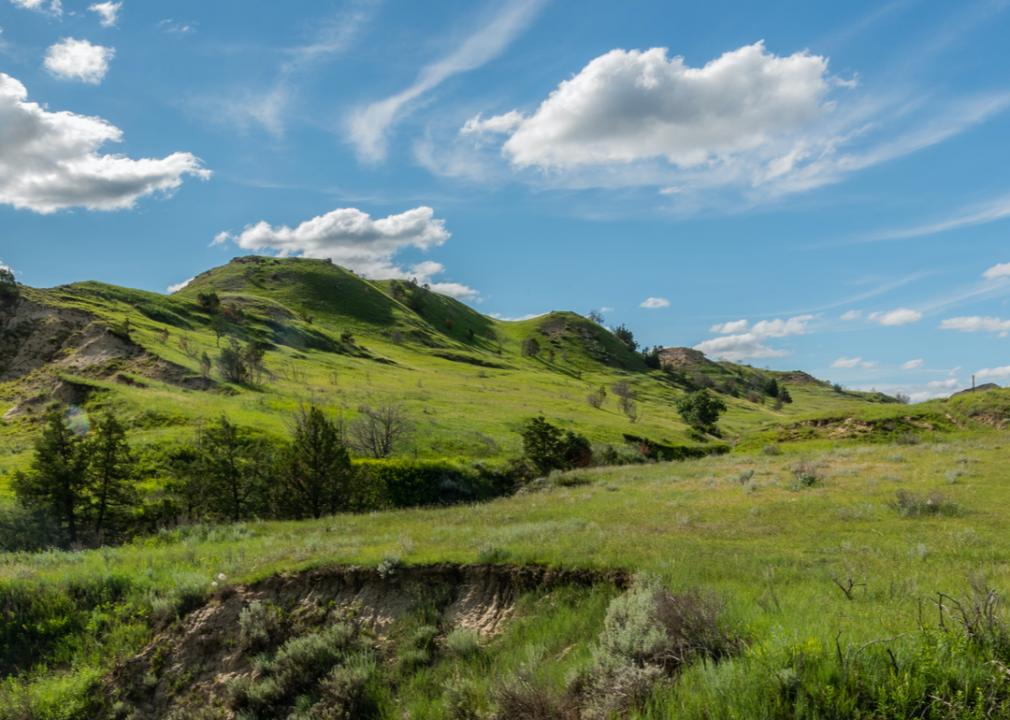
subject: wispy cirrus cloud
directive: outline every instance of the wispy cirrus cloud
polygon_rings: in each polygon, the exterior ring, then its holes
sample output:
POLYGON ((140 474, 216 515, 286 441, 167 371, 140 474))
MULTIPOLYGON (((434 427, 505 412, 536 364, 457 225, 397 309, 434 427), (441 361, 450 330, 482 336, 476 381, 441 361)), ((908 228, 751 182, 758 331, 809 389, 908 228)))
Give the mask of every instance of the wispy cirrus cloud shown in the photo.
POLYGON ((866 236, 864 240, 899 240, 930 236, 963 228, 1000 221, 1010 217, 1010 194, 993 198, 985 202, 960 208, 949 215, 928 223, 880 231, 866 236))
POLYGON ((387 150, 387 137, 389 129, 409 113, 415 102, 453 76, 476 69, 500 55, 529 24, 540 10, 544 0, 510 0, 489 22, 478 29, 449 54, 423 67, 412 84, 393 95, 352 110, 346 122, 348 137, 360 158, 368 162, 380 162, 385 158, 387 150))

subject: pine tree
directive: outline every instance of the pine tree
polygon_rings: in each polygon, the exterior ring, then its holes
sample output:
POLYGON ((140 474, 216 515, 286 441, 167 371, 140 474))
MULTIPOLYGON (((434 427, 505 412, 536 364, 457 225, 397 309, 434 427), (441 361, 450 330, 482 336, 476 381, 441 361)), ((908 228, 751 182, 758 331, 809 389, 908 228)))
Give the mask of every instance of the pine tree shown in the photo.
POLYGON ((99 545, 103 543, 110 531, 115 531, 122 521, 123 512, 137 502, 137 496, 133 481, 134 458, 126 438, 125 428, 113 414, 107 413, 97 422, 92 437, 83 445, 88 457, 88 488, 91 498, 92 527, 99 545))
POLYGON ((286 470, 286 481, 296 501, 296 513, 317 518, 326 512, 333 513, 348 507, 350 486, 353 478, 353 471, 348 453, 341 436, 340 428, 316 406, 312 406, 307 410, 303 410, 296 416, 286 470))
POLYGON ((27 508, 41 510, 48 514, 56 521, 71 545, 76 545, 80 538, 82 518, 86 511, 88 496, 87 458, 81 440, 71 429, 61 410, 52 410, 47 416, 42 433, 36 442, 33 460, 29 471, 15 474, 13 488, 19 502, 27 508))

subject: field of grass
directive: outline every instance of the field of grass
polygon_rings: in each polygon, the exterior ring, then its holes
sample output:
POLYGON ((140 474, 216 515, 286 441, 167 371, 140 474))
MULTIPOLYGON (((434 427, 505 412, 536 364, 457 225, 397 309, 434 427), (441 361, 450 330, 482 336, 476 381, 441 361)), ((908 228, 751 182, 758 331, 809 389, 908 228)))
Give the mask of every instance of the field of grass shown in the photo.
MULTIPOLYGON (((948 672, 955 680, 988 675, 992 666, 973 660, 954 635, 928 650, 940 669, 924 667, 923 625, 936 632, 938 592, 964 599, 980 583, 1001 592, 1010 591, 1010 550, 1004 541, 1008 528, 1005 510, 1010 495, 1004 472, 1007 435, 1000 431, 978 431, 969 436, 938 443, 853 445, 822 449, 791 444, 782 455, 741 454, 677 463, 584 471, 549 482, 544 489, 476 506, 338 516, 311 522, 258 524, 174 533, 114 549, 3 556, 0 577, 8 599, 19 590, 87 595, 80 588, 122 584, 116 599, 85 611, 79 638, 69 631, 55 665, 7 682, 5 693, 35 695, 54 707, 74 705, 54 698, 83 693, 115 654, 132 652, 146 635, 142 618, 149 608, 188 593, 208 592, 219 573, 236 583, 321 565, 449 562, 468 563, 491 557, 500 562, 617 569, 654 574, 673 590, 714 592, 725 604, 727 621, 746 641, 745 651, 729 661, 693 665, 677 681, 660 685, 645 712, 651 717, 904 717, 913 715, 842 712, 851 697, 811 698, 842 686, 846 664, 870 663, 878 674, 904 683, 909 708, 922 706, 916 685, 930 672, 948 672)), ((489 657, 513 657, 496 668, 514 672, 524 651, 545 682, 561 687, 565 673, 588 656, 606 604, 598 598, 570 611, 584 620, 541 624, 535 643, 527 637, 522 651, 511 631, 488 646, 489 657)), ((531 623, 550 615, 552 603, 532 603, 524 614, 531 623)), ((438 673, 471 672, 446 662, 438 673)), ((478 690, 491 698, 492 682, 478 690)), ((418 700, 406 689, 401 702, 418 700)), ((53 710, 47 717, 76 717, 53 710)))

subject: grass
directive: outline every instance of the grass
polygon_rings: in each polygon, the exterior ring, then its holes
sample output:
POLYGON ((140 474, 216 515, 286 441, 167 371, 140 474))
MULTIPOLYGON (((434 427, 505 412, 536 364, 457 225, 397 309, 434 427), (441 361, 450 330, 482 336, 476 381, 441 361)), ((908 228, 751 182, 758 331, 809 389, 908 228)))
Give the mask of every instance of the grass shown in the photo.
MULTIPOLYGON (((549 488, 477 506, 334 517, 301 523, 281 522, 169 533, 116 549, 3 556, 0 579, 7 587, 47 587, 57 592, 102 578, 130 578, 119 606, 177 602, 180 588, 210 589, 221 573, 234 583, 330 563, 377 565, 392 556, 404 563, 473 562, 491 546, 511 562, 633 570, 651 572, 676 591, 703 589, 724 599, 729 619, 752 641, 746 654, 724 666, 693 669, 679 686, 701 694, 715 691, 705 683, 743 684, 769 656, 782 663, 803 647, 829 666, 837 639, 843 649, 890 641, 898 654, 917 629, 923 606, 940 592, 956 596, 965 591, 972 577, 983 576, 993 588, 1010 591, 1010 550, 1006 549, 1003 511, 1010 494, 1003 480, 1004 435, 993 431, 949 443, 908 446, 851 446, 806 454, 818 469, 818 482, 800 492, 793 490, 795 457, 758 455, 716 457, 680 463, 582 471, 588 483, 549 488), (957 513, 923 513, 910 517, 894 509, 898 491, 925 497, 939 491, 957 513), (952 486, 945 478, 946 469, 963 457, 971 457, 971 474, 952 486), (856 587, 850 600, 834 581, 851 577, 856 587), (745 487, 737 479, 752 470, 745 487)), ((59 656, 70 677, 91 676, 108 657, 135 649, 135 635, 93 636, 77 655, 59 656)), ((672 691, 662 702, 690 707, 692 702, 672 691)), ((41 672, 38 681, 46 687, 64 674, 41 672)), ((552 642, 568 642, 559 628, 552 642)))

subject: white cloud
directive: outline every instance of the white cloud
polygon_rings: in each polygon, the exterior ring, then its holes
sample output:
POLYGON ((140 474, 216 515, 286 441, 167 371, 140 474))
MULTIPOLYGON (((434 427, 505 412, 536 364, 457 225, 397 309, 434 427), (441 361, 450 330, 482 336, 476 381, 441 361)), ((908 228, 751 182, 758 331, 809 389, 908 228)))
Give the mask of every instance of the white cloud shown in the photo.
POLYGON ((188 34, 195 31, 195 23, 179 21, 169 18, 159 20, 158 27, 163 31, 170 34, 188 34))
POLYGON ((562 82, 534 111, 473 118, 463 128, 492 128, 507 135, 500 149, 514 171, 531 182, 553 188, 654 187, 677 208, 690 212, 706 205, 752 205, 837 182, 854 173, 940 143, 1003 111, 1010 103, 1010 93, 1004 91, 965 99, 912 97, 892 86, 874 95, 828 73, 828 58, 804 51, 782 56, 769 52, 761 41, 722 54, 701 67, 692 67, 663 48, 640 50, 614 49, 590 61, 572 77, 562 82))
POLYGON ((849 310, 841 315, 841 320, 846 321, 854 321, 860 319, 862 316, 862 312, 858 310, 849 310))
POLYGON ((83 207, 95 210, 112 210, 132 207, 139 198, 158 192, 169 192, 179 187, 184 177, 190 174, 207 180, 211 172, 202 168, 201 161, 190 153, 177 152, 166 157, 133 159, 122 155, 99 154, 99 149, 107 143, 122 141, 122 131, 101 118, 74 114, 66 111, 51 112, 36 103, 27 101, 27 90, 20 82, 0 72, 0 203, 41 213, 48 213, 71 207, 83 207))
POLYGON ((950 377, 943 380, 937 380, 928 382, 927 387, 931 389, 942 389, 951 390, 959 388, 961 384, 956 377, 950 377))
POLYGON ((962 316, 943 320, 940 325, 940 329, 947 330, 955 330, 963 332, 986 332, 995 333, 1004 338, 1010 331, 1010 320, 1004 320, 997 317, 985 316, 962 316))
POLYGON ((749 326, 749 322, 744 319, 733 321, 729 321, 719 324, 714 325, 710 327, 710 332, 721 334, 733 334, 745 332, 749 326))
MULTIPOLYGON (((340 208, 303 222, 294 228, 287 226, 273 226, 264 221, 247 226, 237 236, 227 232, 217 233, 214 245, 230 240, 243 249, 260 252, 270 250, 281 256, 297 256, 329 260, 372 279, 396 278, 415 278, 420 282, 430 283, 432 277, 443 273, 445 269, 440 263, 429 261, 416 264, 407 270, 396 264, 395 257, 400 251, 410 248, 425 250, 442 245, 451 237, 443 220, 434 217, 434 211, 429 207, 422 206, 398 214, 376 219, 356 208, 340 208)), ((457 283, 431 283, 431 289, 457 298, 474 299, 480 294, 475 290, 457 283)))
POLYGON ((546 315, 548 313, 545 312, 541 313, 534 313, 518 316, 505 316, 499 313, 492 313, 491 317, 501 321, 516 322, 525 321, 546 315))
POLYGON ((524 122, 524 116, 515 109, 506 113, 484 119, 480 113, 468 119, 458 132, 462 135, 505 134, 511 134, 524 122))
MULTIPOLYGON (((757 322, 747 332, 727 334, 698 343, 694 348, 708 355, 734 361, 753 358, 768 358, 788 355, 787 351, 771 347, 765 344, 765 339, 807 334, 809 322, 815 317, 808 314, 786 319, 777 319, 757 322)), ((722 332, 727 325, 740 327, 741 320, 713 327, 712 332, 722 332)))
POLYGON ((923 359, 919 358, 907 361, 902 364, 902 369, 907 370, 913 370, 921 368, 924 366, 925 362, 923 359))
POLYGON ((704 341, 695 345, 694 349, 698 350, 709 356, 735 361, 750 359, 780 357, 788 355, 787 351, 769 347, 761 342, 761 338, 751 333, 727 335, 704 341))
POLYGON ((983 274, 984 279, 997 279, 1010 277, 1010 263, 1000 263, 989 267, 983 274))
POLYGON ((616 49, 594 59, 574 77, 561 83, 530 117, 525 118, 504 145, 504 153, 519 167, 562 168, 663 159, 679 167, 696 167, 732 154, 766 146, 771 138, 793 132, 814 122, 824 112, 823 99, 828 90, 826 58, 803 53, 781 58, 767 52, 761 42, 726 53, 701 68, 689 68, 681 57, 668 58, 666 48, 627 51, 616 49))
POLYGON ((660 297, 647 297, 640 305, 641 308, 650 309, 660 309, 670 307, 670 302, 668 299, 660 297))
POLYGON ((921 312, 906 308, 898 308, 890 311, 879 311, 871 313, 868 317, 872 321, 884 326, 901 326, 919 321, 923 317, 921 312))
POLYGON ((113 2, 107 1, 94 3, 89 6, 89 10, 97 14, 103 27, 113 27, 117 24, 119 12, 122 6, 122 2, 113 2))
POLYGON ((190 277, 178 283, 170 285, 167 289, 167 294, 172 294, 181 290, 188 286, 195 278, 194 277, 190 277))
POLYGON ((77 80, 90 84, 99 84, 107 73, 109 64, 115 55, 115 49, 93 44, 88 41, 71 38, 66 38, 48 48, 44 61, 45 68, 53 75, 62 79, 77 80))
POLYGON ((461 45, 444 57, 422 68, 413 84, 400 92, 352 111, 347 123, 350 139, 362 159, 377 163, 385 158, 388 129, 409 112, 412 105, 421 97, 455 75, 476 69, 498 56, 530 22, 541 6, 541 0, 511 0, 489 23, 467 38, 461 45))
POLYGON ((995 379, 1010 377, 1010 366, 1002 366, 998 367, 981 369, 975 373, 976 377, 980 379, 992 378, 995 379))
POLYGON ((832 363, 831 367, 841 369, 850 369, 855 368, 870 369, 877 366, 876 361, 867 361, 860 357, 840 357, 832 363))
POLYGON ((61 0, 11 0, 12 4, 20 8, 33 10, 46 13, 57 16, 62 15, 62 7, 61 0))

